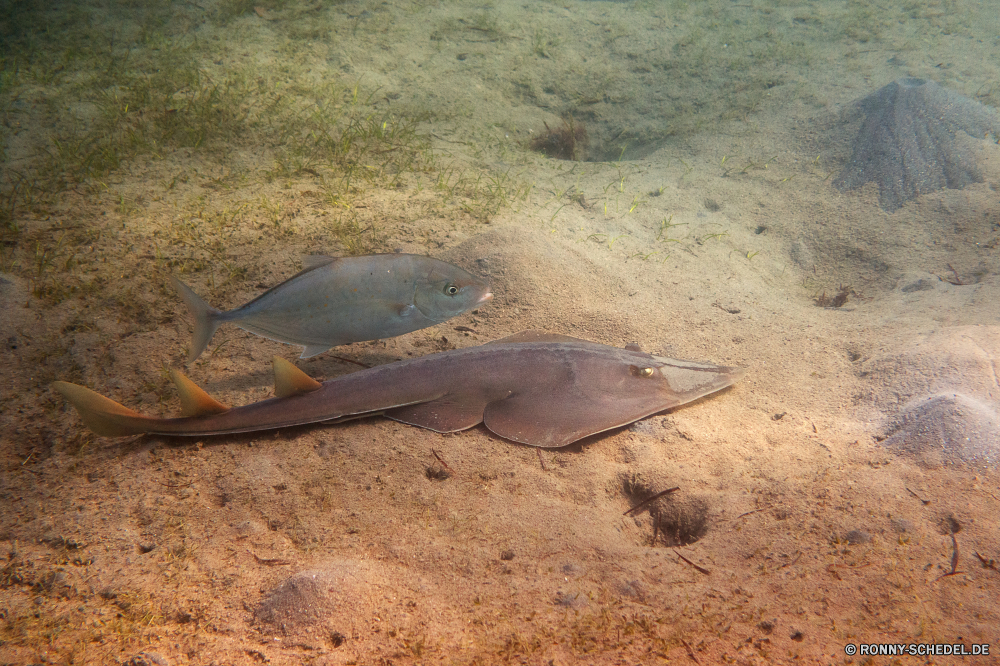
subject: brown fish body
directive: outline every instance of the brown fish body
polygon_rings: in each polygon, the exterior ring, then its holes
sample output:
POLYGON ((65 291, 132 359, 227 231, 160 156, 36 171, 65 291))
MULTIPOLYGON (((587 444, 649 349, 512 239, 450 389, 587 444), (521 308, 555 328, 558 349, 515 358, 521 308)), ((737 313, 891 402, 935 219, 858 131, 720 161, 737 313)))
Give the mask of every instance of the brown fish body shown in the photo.
POLYGON ((696 399, 730 385, 743 374, 739 369, 654 356, 643 352, 620 349, 563 336, 530 332, 478 347, 454 350, 366 369, 307 387, 306 391, 227 410, 216 402, 215 413, 171 419, 146 418, 86 389, 61 382, 55 386, 77 407, 87 424, 99 434, 118 435, 138 433, 198 436, 265 430, 376 414, 440 432, 455 432, 483 423, 494 433, 517 442, 544 447, 558 447, 696 399))
MULTIPOLYGON (((284 397, 276 397, 211 415, 166 419, 150 419, 144 431, 153 434, 196 436, 268 430, 327 421, 365 414, 374 414, 416 402, 427 402, 441 397, 451 391, 461 392, 466 388, 470 396, 475 389, 464 375, 472 370, 465 349, 451 351, 361 370, 326 381, 315 391, 284 397), (449 380, 450 387, 445 389, 443 380, 449 380)), ((484 357, 471 359, 474 364, 482 368, 484 357)))

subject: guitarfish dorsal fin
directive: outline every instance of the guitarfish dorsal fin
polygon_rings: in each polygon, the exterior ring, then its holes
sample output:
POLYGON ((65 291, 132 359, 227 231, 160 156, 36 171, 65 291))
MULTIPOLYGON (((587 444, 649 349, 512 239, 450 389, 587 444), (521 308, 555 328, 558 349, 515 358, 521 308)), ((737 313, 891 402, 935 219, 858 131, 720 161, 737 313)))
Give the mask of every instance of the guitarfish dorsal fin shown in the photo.
POLYGON ((275 378, 275 396, 280 398, 312 392, 320 388, 321 384, 307 375, 290 362, 276 355, 273 359, 273 370, 275 378))
POLYGON ((170 375, 178 391, 181 404, 181 415, 185 417, 202 416, 226 412, 229 408, 213 398, 191 380, 178 371, 171 369, 170 375))

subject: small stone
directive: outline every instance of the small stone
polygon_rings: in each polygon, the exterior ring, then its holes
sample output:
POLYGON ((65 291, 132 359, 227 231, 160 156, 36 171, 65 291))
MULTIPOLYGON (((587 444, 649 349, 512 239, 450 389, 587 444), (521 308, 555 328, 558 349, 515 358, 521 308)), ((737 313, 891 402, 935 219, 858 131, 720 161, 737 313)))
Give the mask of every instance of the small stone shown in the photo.
POLYGON ((870 542, 872 537, 867 533, 861 530, 851 530, 844 535, 843 540, 852 545, 858 545, 870 542))
POLYGON ((125 661, 121 662, 121 666, 169 666, 169 662, 163 657, 157 653, 150 651, 144 651, 137 654, 125 661))

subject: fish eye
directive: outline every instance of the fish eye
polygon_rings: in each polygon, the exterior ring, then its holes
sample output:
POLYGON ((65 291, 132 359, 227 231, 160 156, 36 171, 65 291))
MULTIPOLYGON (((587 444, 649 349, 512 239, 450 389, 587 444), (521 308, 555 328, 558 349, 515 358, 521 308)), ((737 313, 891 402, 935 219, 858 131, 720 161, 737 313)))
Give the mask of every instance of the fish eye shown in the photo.
POLYGON ((652 376, 654 370, 650 367, 640 368, 631 364, 629 367, 630 373, 634 376, 642 377, 647 378, 652 376))
POLYGON ((449 295, 454 295, 459 292, 459 288, 454 284, 450 284, 445 287, 445 293, 449 295))

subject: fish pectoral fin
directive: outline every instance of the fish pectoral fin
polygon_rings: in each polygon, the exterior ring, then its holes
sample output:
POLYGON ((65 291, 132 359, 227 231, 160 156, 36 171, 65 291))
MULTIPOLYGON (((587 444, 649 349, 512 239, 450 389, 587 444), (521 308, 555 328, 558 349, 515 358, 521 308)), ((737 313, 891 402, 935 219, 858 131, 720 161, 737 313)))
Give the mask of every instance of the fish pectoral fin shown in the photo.
POLYGON ((170 374, 177 389, 181 403, 181 415, 185 417, 192 417, 216 414, 227 411, 229 408, 213 398, 191 380, 178 371, 171 369, 170 374))
POLYGON ((424 402, 388 409, 382 412, 383 416, 397 421, 443 433, 454 432, 470 428, 482 422, 485 402, 482 398, 471 396, 460 396, 447 394, 442 397, 424 402))
POLYGON ((275 396, 281 398, 308 393, 319 389, 322 385, 302 371, 290 362, 276 355, 273 359, 273 368, 275 379, 275 396))

